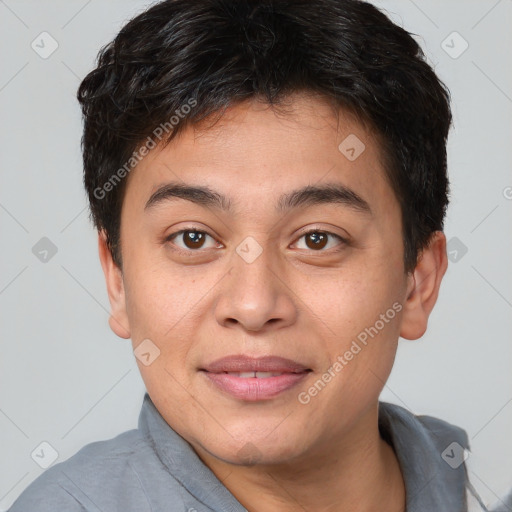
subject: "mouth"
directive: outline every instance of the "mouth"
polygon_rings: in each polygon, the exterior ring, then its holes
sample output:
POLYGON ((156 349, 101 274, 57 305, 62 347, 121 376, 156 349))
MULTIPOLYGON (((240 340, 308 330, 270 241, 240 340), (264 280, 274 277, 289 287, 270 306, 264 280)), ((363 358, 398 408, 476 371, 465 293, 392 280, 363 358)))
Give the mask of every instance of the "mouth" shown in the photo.
POLYGON ((242 355, 234 355, 219 359, 199 369, 213 386, 214 389, 235 398, 247 401, 254 401, 269 400, 299 384, 312 370, 304 365, 293 360, 275 356, 267 356, 255 358, 242 355))
POLYGON ((282 375, 289 372, 281 372, 259 371, 247 371, 243 372, 222 372, 234 376, 241 378, 260 378, 262 379, 274 377, 282 375))

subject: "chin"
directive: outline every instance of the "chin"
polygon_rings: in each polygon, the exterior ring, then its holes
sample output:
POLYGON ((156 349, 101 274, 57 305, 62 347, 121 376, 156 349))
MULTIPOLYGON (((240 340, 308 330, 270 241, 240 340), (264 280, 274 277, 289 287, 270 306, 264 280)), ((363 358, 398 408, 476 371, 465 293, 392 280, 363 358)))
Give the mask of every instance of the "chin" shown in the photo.
POLYGON ((285 464, 289 462, 298 456, 298 444, 293 442, 292 438, 288 437, 286 443, 282 440, 279 442, 274 439, 264 438, 251 438, 251 436, 245 436, 243 440, 237 441, 230 438, 231 442, 224 447, 220 448, 218 443, 210 443, 202 445, 205 450, 209 452, 212 456, 229 464, 245 466, 285 464))

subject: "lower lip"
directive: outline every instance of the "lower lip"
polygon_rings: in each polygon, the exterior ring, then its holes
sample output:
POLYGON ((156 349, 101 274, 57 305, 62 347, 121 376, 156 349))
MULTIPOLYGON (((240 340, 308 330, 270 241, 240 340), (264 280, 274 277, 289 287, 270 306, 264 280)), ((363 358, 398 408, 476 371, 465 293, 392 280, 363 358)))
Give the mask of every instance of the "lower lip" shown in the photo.
POLYGON ((305 378, 309 372, 295 373, 287 373, 277 376, 265 378, 243 378, 225 373, 214 373, 202 371, 219 389, 237 398, 248 401, 255 401, 271 399, 281 393, 292 388, 305 378))

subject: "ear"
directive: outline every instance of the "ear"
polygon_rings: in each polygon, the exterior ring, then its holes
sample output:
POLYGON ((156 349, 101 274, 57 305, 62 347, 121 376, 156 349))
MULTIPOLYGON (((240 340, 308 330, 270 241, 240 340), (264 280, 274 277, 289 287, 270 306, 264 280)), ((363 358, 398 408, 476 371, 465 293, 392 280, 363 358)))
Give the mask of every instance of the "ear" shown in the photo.
POLYGON ((113 260, 111 252, 107 245, 105 232, 103 230, 98 233, 98 244, 99 256, 105 277, 111 310, 111 314, 109 320, 109 324, 113 332, 120 337, 127 339, 131 336, 126 308, 126 303, 123 276, 121 270, 113 260))
POLYGON ((437 300, 441 281, 446 271, 448 263, 446 249, 446 238, 443 232, 435 231, 432 236, 428 246, 422 251, 415 269, 408 279, 408 286, 401 326, 400 336, 406 339, 413 340, 420 338, 426 332, 429 316, 437 300))

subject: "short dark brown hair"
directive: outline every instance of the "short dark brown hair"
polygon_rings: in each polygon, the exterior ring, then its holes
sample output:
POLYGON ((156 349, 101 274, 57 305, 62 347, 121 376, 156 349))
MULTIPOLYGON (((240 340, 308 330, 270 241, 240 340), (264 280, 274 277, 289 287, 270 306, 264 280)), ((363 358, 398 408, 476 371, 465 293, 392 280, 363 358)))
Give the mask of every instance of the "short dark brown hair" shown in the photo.
POLYGON ((423 52, 413 37, 371 4, 356 0, 168 0, 156 4, 127 23, 113 41, 100 50, 96 68, 88 74, 79 87, 78 96, 84 119, 83 149, 84 181, 90 202, 91 218, 98 230, 104 229, 115 262, 121 267, 120 218, 127 172, 137 163, 137 150, 143 142, 155 138, 155 129, 168 143, 182 129, 234 104, 256 96, 276 107, 283 98, 295 92, 314 92, 353 112, 372 126, 381 140, 387 176, 401 206, 404 248, 404 268, 409 273, 416 266, 419 253, 428 244, 433 232, 442 229, 448 201, 449 185, 446 167, 446 141, 451 122, 449 92, 425 60, 423 52))

